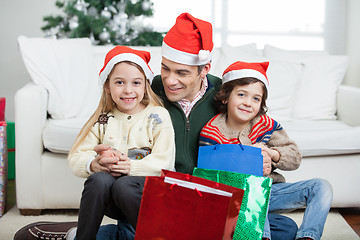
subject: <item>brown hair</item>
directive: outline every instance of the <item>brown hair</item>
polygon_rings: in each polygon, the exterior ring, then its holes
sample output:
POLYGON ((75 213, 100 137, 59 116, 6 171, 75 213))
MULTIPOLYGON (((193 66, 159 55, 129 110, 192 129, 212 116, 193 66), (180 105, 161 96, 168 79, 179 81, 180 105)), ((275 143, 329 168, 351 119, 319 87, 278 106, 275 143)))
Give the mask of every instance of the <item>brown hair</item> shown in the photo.
MULTIPOLYGON (((114 68, 118 64, 117 62, 112 69, 103 86, 102 93, 97 109, 95 111, 85 124, 77 137, 69 154, 73 153, 79 146, 84 140, 90 131, 92 127, 99 118, 100 114, 105 113, 112 111, 115 106, 110 93, 109 93, 104 89, 108 88, 109 82, 109 76, 111 75, 114 68)), ((146 106, 150 103, 156 106, 163 106, 163 102, 161 100, 153 91, 151 87, 148 78, 145 82, 145 93, 142 101, 140 102, 146 106)), ((138 64, 128 61, 121 61, 123 62, 136 67, 144 76, 146 80, 145 72, 143 70, 138 64)))
POLYGON ((263 94, 262 98, 259 113, 256 115, 259 116, 265 114, 267 111, 266 101, 268 96, 268 93, 265 85, 259 80, 255 78, 251 77, 245 77, 247 78, 243 78, 232 80, 228 82, 224 83, 219 91, 215 96, 215 102, 218 109, 220 113, 226 114, 227 112, 227 104, 224 104, 228 99, 235 86, 242 86, 247 85, 252 83, 261 82, 262 84, 263 94))
POLYGON ((206 64, 202 65, 198 65, 197 68, 198 66, 198 75, 200 75, 206 64))

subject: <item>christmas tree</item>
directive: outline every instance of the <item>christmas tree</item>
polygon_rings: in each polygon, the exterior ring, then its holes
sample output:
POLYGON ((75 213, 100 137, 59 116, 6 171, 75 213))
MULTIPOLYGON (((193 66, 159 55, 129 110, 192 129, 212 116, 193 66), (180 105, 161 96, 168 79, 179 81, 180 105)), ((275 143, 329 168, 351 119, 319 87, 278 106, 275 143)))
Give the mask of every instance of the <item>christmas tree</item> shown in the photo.
POLYGON ((138 46, 161 46, 164 33, 153 31, 152 25, 145 21, 153 15, 153 3, 149 0, 57 0, 55 5, 64 12, 64 15, 54 16, 47 16, 43 18, 47 23, 42 29, 46 34, 47 37, 62 38, 72 38, 89 37, 94 45, 102 45, 106 44, 138 46))

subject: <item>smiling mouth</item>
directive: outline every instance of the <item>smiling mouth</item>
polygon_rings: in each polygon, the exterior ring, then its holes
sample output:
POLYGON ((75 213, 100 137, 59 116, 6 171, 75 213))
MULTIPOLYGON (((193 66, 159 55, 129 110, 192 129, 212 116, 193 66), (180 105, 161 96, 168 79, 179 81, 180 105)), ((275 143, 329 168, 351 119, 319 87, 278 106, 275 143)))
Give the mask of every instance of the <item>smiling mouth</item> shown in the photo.
POLYGON ((136 97, 131 97, 133 98, 120 98, 121 100, 126 102, 130 102, 136 99, 136 97))
POLYGON ((179 88, 173 87, 168 87, 168 91, 169 90, 172 92, 176 92, 182 90, 180 89, 184 89, 181 87, 177 87, 179 88))
POLYGON ((251 113, 251 111, 249 110, 239 108, 241 109, 238 109, 242 112, 250 114, 248 113, 251 113))

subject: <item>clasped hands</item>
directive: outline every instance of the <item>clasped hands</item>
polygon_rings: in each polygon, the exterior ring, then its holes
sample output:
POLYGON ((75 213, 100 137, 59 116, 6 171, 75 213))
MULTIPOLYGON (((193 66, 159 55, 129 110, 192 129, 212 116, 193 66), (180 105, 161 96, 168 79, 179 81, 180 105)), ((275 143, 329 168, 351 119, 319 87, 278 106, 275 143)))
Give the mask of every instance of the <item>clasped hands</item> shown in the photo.
POLYGON ((100 144, 96 146, 95 145, 94 150, 97 154, 97 155, 90 165, 90 170, 94 172, 101 172, 99 171, 107 172, 115 177, 119 177, 123 175, 128 175, 130 172, 130 165, 131 167, 130 159, 127 155, 115 149, 111 148, 107 145, 103 144, 100 144))

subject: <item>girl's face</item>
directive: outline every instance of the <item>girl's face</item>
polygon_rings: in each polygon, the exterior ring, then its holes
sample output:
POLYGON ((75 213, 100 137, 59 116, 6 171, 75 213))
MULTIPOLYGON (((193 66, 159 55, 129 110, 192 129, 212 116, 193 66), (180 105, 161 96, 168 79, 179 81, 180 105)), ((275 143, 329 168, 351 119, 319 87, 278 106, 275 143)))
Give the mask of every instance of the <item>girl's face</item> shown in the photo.
POLYGON ((139 112, 146 107, 140 102, 143 100, 145 92, 145 86, 146 80, 144 75, 134 66, 124 62, 122 62, 115 65, 109 77, 109 82, 108 86, 105 90, 111 95, 112 99, 116 105, 117 109, 122 112, 127 114, 132 115, 139 112))
POLYGON ((261 82, 256 82, 246 85, 242 86, 238 85, 234 87, 228 98, 223 104, 227 104, 227 118, 226 123, 230 128, 240 130, 244 129, 255 116, 259 113, 261 105, 261 101, 263 96, 263 90, 261 82))

